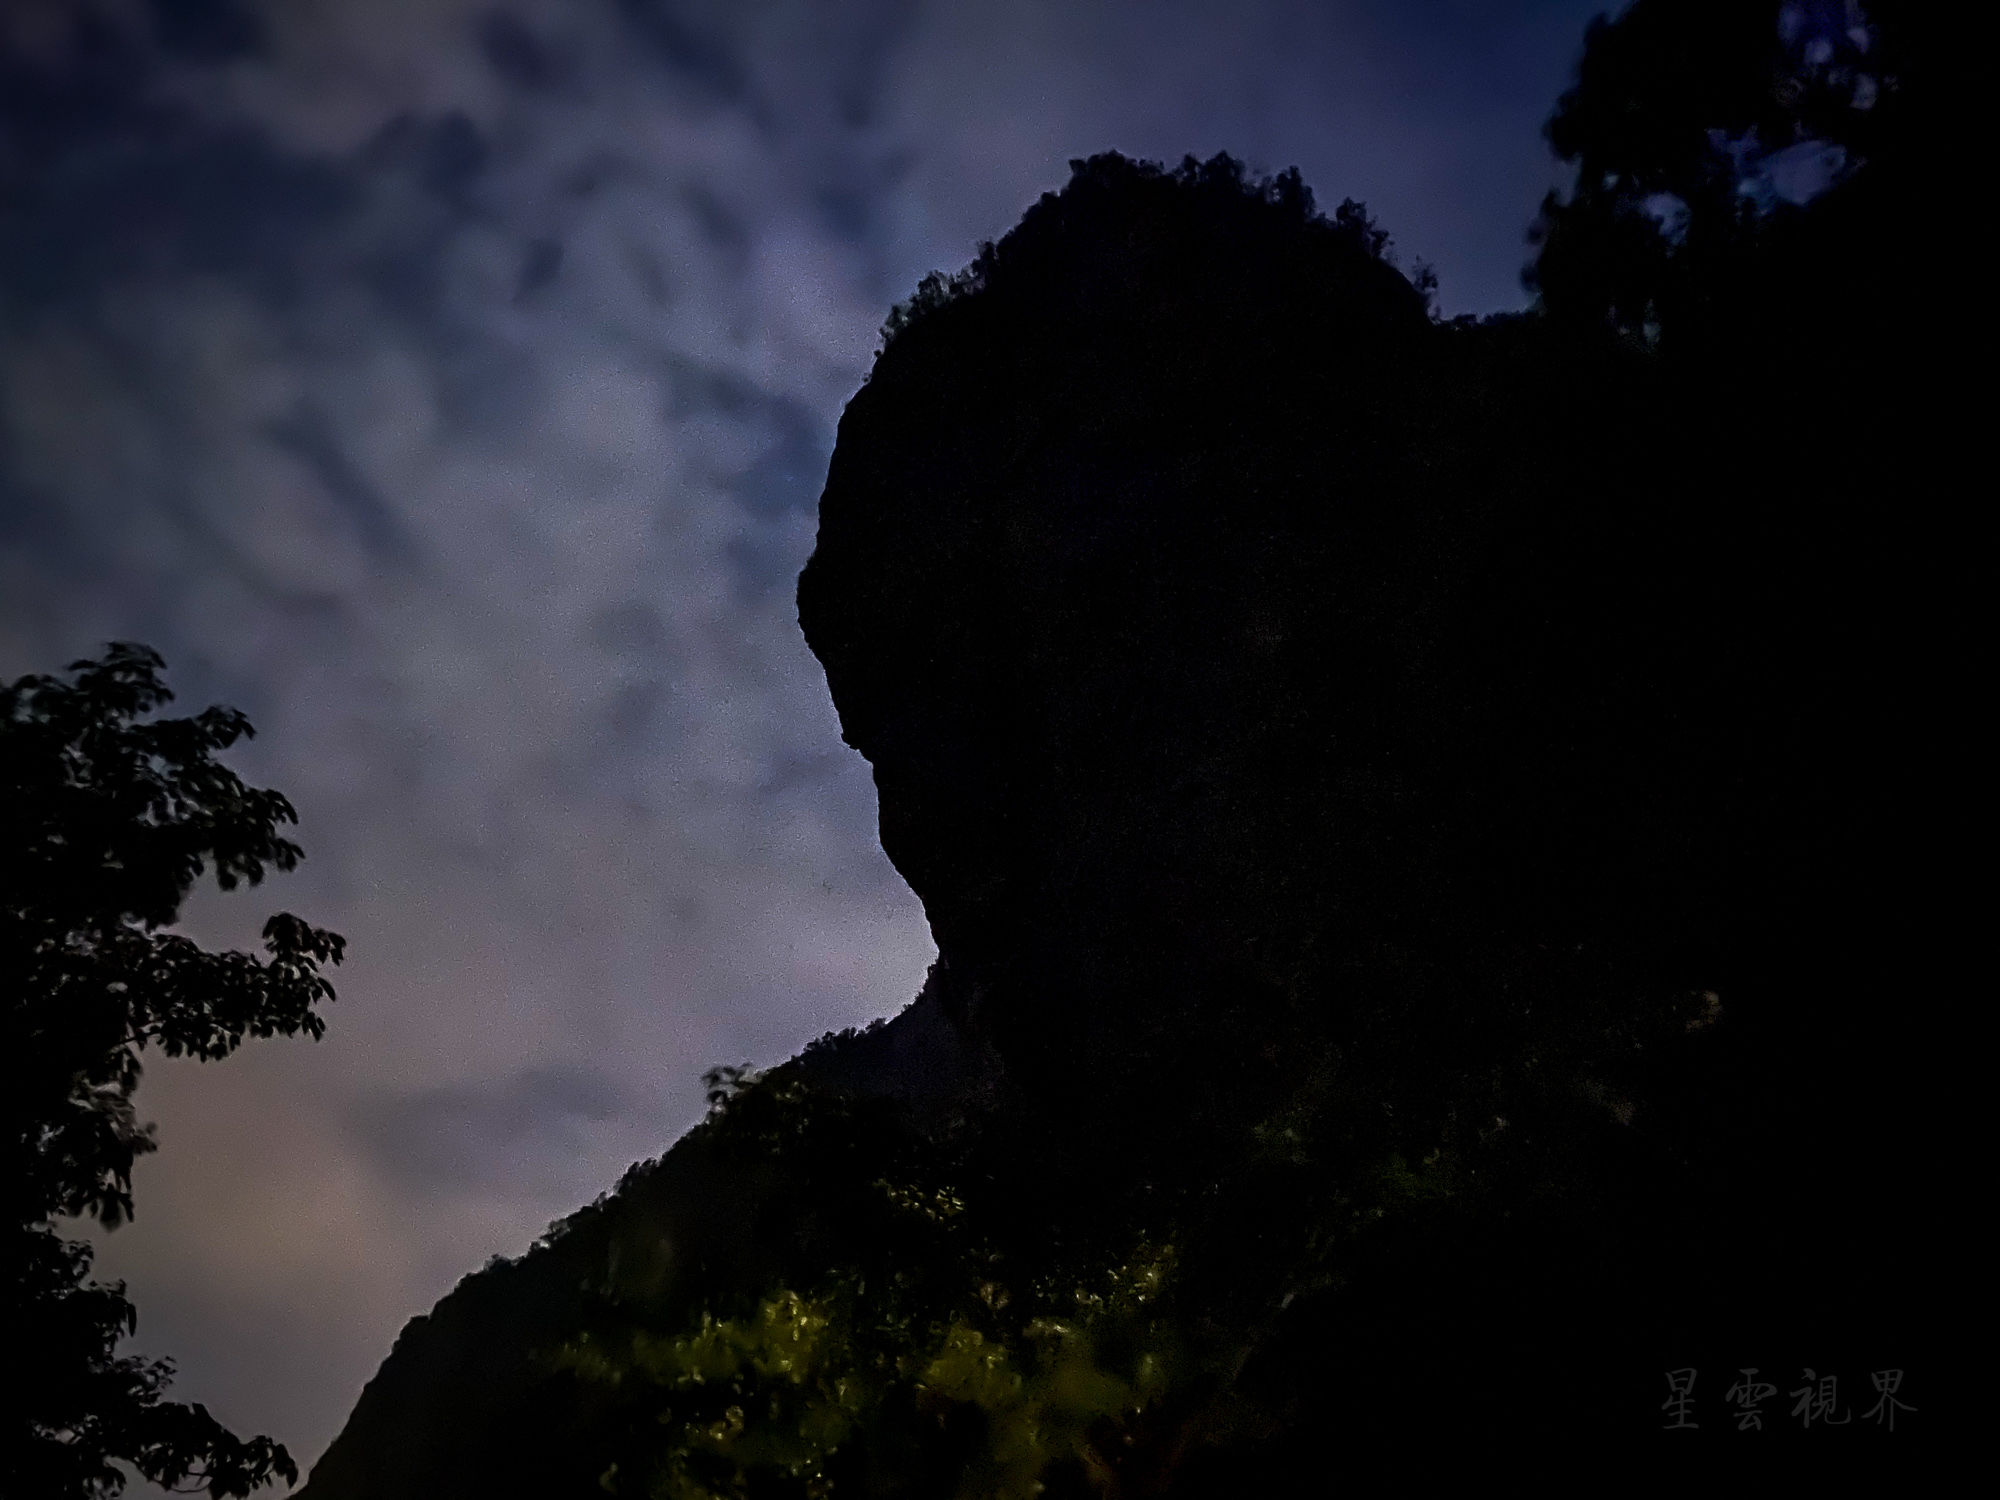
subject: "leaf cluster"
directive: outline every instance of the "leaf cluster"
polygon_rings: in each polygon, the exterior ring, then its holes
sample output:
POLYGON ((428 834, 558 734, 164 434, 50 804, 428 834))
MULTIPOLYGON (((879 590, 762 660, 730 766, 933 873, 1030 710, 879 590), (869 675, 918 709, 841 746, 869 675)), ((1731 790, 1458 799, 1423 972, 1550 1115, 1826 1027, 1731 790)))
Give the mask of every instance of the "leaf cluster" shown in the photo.
POLYGON ((1525 278, 1547 311, 1562 318, 1602 324, 1636 339, 1655 340, 1712 314, 1702 301, 1721 269, 1748 254, 1773 220, 1792 212, 1781 180, 1789 170, 1818 171, 1820 192, 1902 147, 1909 77, 1921 67, 1924 7, 1869 3, 1858 26, 1849 7, 1804 5, 1785 0, 1638 0, 1614 20, 1600 17, 1589 27, 1576 83, 1562 96, 1545 129, 1556 156, 1577 166, 1569 194, 1549 193, 1530 236, 1539 251, 1525 278))
POLYGON ((247 1037, 323 1033, 318 1005, 335 997, 322 969, 341 962, 344 939, 281 911, 263 926, 265 956, 208 951, 169 927, 204 873, 226 891, 296 867, 302 850, 280 831, 297 816, 282 794, 248 786, 216 757, 253 731, 241 712, 215 707, 189 718, 146 718, 171 699, 157 652, 118 642, 101 659, 73 662, 67 678, 35 674, 0 687, 0 1043, 15 1071, 0 1130, 8 1197, 13 1307, 53 1372, 19 1420, 14 1469, 36 1477, 33 1494, 114 1494, 124 1483, 115 1459, 158 1483, 232 1495, 296 1470, 270 1438, 236 1439, 200 1409, 162 1401, 171 1365, 114 1356, 114 1342, 136 1324, 121 1287, 86 1282, 90 1252, 56 1233, 56 1220, 86 1215, 113 1229, 132 1215, 132 1165, 157 1144, 133 1106, 146 1048, 208 1061, 228 1056, 247 1037))

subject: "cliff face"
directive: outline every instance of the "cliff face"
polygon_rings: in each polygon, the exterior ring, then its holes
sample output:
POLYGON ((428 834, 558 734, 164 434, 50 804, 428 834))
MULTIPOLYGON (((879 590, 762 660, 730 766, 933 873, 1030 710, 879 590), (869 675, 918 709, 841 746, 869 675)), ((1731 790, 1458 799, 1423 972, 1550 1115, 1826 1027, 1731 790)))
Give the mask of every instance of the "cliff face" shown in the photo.
MULTIPOLYGON (((881 1029, 801 1058, 798 1075, 888 1108, 926 1137, 1005 1136, 1010 1154, 980 1163, 1025 1235, 1168 1200, 1204 1204, 1208 1284, 1253 1302, 1274 1284, 1264 1254, 1346 1178, 1259 1178, 1245 1166, 1285 1100, 1326 1099, 1333 1156, 1532 1137, 1499 1165, 1535 1191, 1442 1232, 1427 1218, 1368 1240, 1342 1272, 1361 1292, 1308 1296, 1237 1368, 1273 1400, 1350 1413, 1356 1430, 1496 1429, 1467 1382, 1498 1367, 1557 1380, 1594 1358, 1610 1373, 1543 1424, 1650 1422, 1662 1359, 1729 1358, 1730 1316, 1788 1360, 1859 1257, 1891 1279, 1912 1266, 1926 1212, 1902 1165, 1928 1139, 1915 1072, 1918 1003, 1885 1011, 1926 894, 1887 875, 1924 858, 1921 832, 1896 810, 1916 772, 1900 730, 1927 691, 1919 607, 1886 537, 1881 496, 1907 460, 1890 433, 1923 428, 1922 395, 1895 382, 1922 346, 1898 300, 1912 281, 1891 200, 1839 197, 1725 288, 1751 310, 1706 346, 1658 357, 1530 320, 1437 325, 1359 215, 1315 222, 1296 199, 1214 171, 1173 177, 1101 158, 894 336, 841 422, 799 610, 850 740, 875 767, 884 847, 924 902, 943 956, 915 1007, 881 1029), (1741 1144, 1811 1118, 1819 1148, 1776 1179, 1741 1144), (1817 311, 1833 289, 1878 300, 1836 337, 1817 311), (1733 1270, 1744 1258, 1800 1266, 1783 1293, 1733 1270), (1875 414, 1843 443, 1812 427, 1830 406, 1875 414)), ((595 1479, 586 1400, 528 1357, 590 1319, 593 1281, 620 1243, 665 1246, 651 1274, 675 1307, 772 1274, 789 1228, 771 1215, 780 1179, 722 1169, 700 1131, 545 1248, 469 1281, 403 1337, 306 1493, 330 1497, 580 1492, 595 1479)), ((1846 1302, 1854 1347, 1886 1352, 1901 1314, 1888 1294, 1846 1302)))
POLYGON ((972 289, 909 323, 847 409, 822 502, 819 545, 800 583, 801 626, 824 663, 846 736, 875 766, 884 846, 924 901, 943 953, 990 994, 988 1024, 1014 1075, 1061 1096, 1088 1090, 1106 1112, 1126 1084, 1160 1102, 1267 1098, 1302 1026, 1361 1053, 1420 1033, 1439 1071, 1451 1038, 1485 1028, 1459 1064, 1512 1025, 1498 989, 1714 985, 1726 968, 1734 840, 1744 767, 1713 726, 1798 712, 1796 704, 1762 704, 1738 653, 1720 649, 1714 608, 1724 572, 1754 573, 1759 560, 1720 560, 1730 523, 1692 495, 1684 454, 1662 460, 1674 399, 1641 360, 1528 325, 1437 327, 1363 226, 1308 228, 1278 204, 1094 165, 997 248, 972 289))

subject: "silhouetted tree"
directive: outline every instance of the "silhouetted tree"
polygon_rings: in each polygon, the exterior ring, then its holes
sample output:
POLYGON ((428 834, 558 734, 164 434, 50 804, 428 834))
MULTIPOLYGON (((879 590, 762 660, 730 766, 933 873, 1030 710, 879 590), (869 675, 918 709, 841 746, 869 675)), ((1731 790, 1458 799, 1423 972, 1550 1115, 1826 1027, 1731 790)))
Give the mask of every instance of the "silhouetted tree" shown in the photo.
POLYGON ((236 1438, 202 1408, 163 1401, 171 1363, 116 1355, 116 1343, 137 1325, 121 1284, 89 1282, 90 1247, 60 1235, 59 1220, 86 1215, 113 1229, 132 1214, 131 1167, 156 1144, 132 1104, 146 1049, 207 1060, 228 1056, 245 1037, 322 1033, 314 1007, 334 994, 320 966, 340 962, 344 940, 281 912, 264 926, 268 957, 208 952, 169 928, 196 880, 209 871, 224 891, 296 865, 302 850, 278 831, 295 813, 279 793, 248 787, 214 756, 253 731, 241 713, 218 707, 185 719, 143 717, 170 699, 155 652, 120 642, 100 660, 73 663, 69 679, 31 675, 0 688, 0 983, 10 1080, 0 1141, 8 1206, 9 1341, 18 1352, 5 1458, 10 1494, 54 1497, 115 1495, 126 1483, 121 1464, 162 1485, 237 1496, 297 1471, 283 1447, 267 1437, 236 1438))
POLYGON ((1938 18, 1930 5, 1870 3, 1858 8, 1844 0, 1638 0, 1612 20, 1600 17, 1589 28, 1576 84, 1563 95, 1545 131, 1558 157, 1577 166, 1572 190, 1547 196, 1532 235, 1540 251, 1526 278, 1552 316, 1610 326, 1633 337, 1658 338, 1725 316, 1713 293, 1771 226, 1816 192, 1904 155, 1927 129, 1927 54, 1938 18))

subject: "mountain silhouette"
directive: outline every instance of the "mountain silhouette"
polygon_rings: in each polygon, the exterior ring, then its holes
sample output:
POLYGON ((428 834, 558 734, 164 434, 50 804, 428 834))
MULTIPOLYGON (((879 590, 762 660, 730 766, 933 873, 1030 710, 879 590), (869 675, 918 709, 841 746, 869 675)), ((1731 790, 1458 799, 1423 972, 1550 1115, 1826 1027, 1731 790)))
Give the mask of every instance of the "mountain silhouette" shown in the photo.
POLYGON ((1887 147, 1806 205, 1779 208, 1702 264, 1635 264, 1613 298, 1560 278, 1589 226, 1575 211, 1538 314, 1445 322, 1360 204, 1322 216, 1296 172, 1258 181, 1227 157, 1173 167, 1093 156, 961 274, 931 278, 891 317, 872 373, 843 413, 798 606, 848 740, 874 767, 883 847, 923 902, 941 955, 916 1002, 883 1026, 821 1041, 743 1098, 795 1086, 831 1104, 806 1158, 747 1161, 727 1146, 730 1106, 520 1259, 480 1271, 406 1331, 305 1490, 311 1498, 589 1493, 612 1445, 601 1395, 544 1357, 639 1286, 658 1327, 870 1249, 841 1215, 877 1152, 940 1151, 977 1191, 1004 1263, 1037 1266, 1158 1231, 1179 1246, 1181 1306, 1208 1385, 1252 1414, 1103 1493, 1280 1493, 1335 1454, 1433 1442, 1656 1442, 1669 1369, 1698 1368, 1719 1387, 1744 1363, 1838 1358, 1864 1406, 1874 1372, 1918 1364, 1937 1292, 1937 1019, 1955 949, 1926 937, 1955 902, 1936 849, 1958 793, 1944 723, 1961 694, 1939 548, 1949 401, 1922 223, 1940 189, 1931 157, 1887 147))

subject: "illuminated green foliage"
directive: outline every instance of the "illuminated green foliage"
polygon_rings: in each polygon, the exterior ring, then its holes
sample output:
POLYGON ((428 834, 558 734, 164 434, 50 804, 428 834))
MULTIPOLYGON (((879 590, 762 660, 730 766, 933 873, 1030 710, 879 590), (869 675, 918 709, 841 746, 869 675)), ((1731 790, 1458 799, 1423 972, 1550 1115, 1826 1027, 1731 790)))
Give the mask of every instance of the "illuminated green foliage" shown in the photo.
POLYGON ((1026 1500, 1060 1467, 1086 1477, 1092 1493, 1116 1493, 1114 1461, 1133 1429, 1167 1392, 1176 1363, 1172 1336, 1155 1306, 1170 1279, 1171 1252, 1145 1246, 1095 1285, 1028 1299, 1033 1313, 1016 1312, 1011 1293, 992 1280, 970 1285, 962 1307, 929 1321, 915 1315, 908 1277, 873 1286, 842 1275, 812 1294, 779 1288, 733 1318, 705 1310, 690 1329, 666 1337, 634 1329, 612 1340, 585 1335, 563 1352, 562 1364, 650 1420, 601 1477, 608 1492, 660 1500, 706 1500, 777 1492, 814 1496, 838 1493, 841 1479, 867 1474, 870 1490, 1026 1500))

